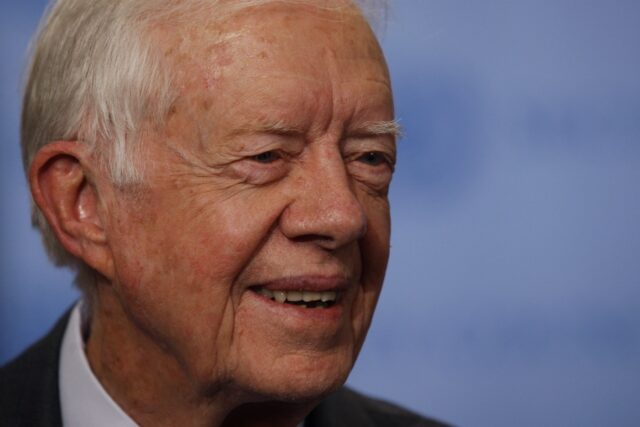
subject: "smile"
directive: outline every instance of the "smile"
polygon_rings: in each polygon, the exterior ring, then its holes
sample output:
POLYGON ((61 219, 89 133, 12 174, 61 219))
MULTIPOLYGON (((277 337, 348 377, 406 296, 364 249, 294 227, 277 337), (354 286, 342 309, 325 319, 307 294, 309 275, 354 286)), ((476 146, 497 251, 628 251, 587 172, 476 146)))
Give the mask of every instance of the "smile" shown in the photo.
POLYGON ((334 305, 339 294, 337 291, 325 291, 321 292, 298 290, 300 291, 270 290, 263 287, 253 289, 253 291, 263 296, 279 303, 296 305, 308 308, 328 308, 334 305))

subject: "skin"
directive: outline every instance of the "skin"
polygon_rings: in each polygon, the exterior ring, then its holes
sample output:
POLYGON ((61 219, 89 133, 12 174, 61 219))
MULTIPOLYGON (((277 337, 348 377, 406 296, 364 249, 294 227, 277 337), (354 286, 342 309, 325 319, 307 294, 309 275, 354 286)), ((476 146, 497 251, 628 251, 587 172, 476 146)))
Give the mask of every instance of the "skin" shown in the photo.
POLYGON ((394 132, 372 130, 372 124, 394 119, 390 82, 382 54, 367 24, 359 15, 277 3, 239 13, 223 23, 173 29, 159 26, 154 34, 166 47, 166 61, 175 69, 180 92, 163 129, 143 134, 145 185, 139 188, 115 188, 90 152, 80 143, 65 140, 50 144, 37 155, 30 176, 34 196, 64 247, 99 272, 87 351, 92 370, 115 401, 140 425, 296 425, 322 397, 344 383, 365 338, 383 281, 389 250, 390 219, 387 195, 395 159, 394 132), (259 285, 274 289, 339 289, 339 301, 330 309, 306 309, 273 302, 253 292, 259 285))

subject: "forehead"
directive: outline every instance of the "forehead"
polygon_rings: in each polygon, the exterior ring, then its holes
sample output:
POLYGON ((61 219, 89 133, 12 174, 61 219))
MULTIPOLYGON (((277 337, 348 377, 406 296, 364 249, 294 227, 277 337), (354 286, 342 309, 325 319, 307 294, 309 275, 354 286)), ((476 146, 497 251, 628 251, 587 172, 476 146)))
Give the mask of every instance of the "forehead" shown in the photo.
POLYGON ((194 124, 202 131, 214 126, 218 132, 247 124, 253 120, 272 122, 282 119, 302 128, 322 128, 339 117, 367 116, 373 120, 389 120, 393 114, 389 79, 384 58, 375 37, 364 18, 351 5, 329 8, 294 2, 268 2, 258 7, 248 8, 224 16, 224 20, 199 18, 166 34, 165 53, 174 71, 175 85, 179 91, 176 105, 182 121, 194 124))
POLYGON ((195 77, 208 87, 225 76, 225 70, 241 68, 243 72, 250 72, 252 68, 276 66, 291 72, 328 71, 331 66, 341 66, 340 73, 346 75, 354 65, 373 67, 377 73, 387 79, 387 73, 383 55, 369 26, 358 10, 350 2, 337 0, 328 2, 284 1, 266 1, 251 7, 222 7, 221 11, 202 10, 194 16, 186 16, 173 22, 169 20, 158 27, 164 54, 171 66, 179 76, 178 80, 183 83, 195 77))
POLYGON ((276 49, 282 46, 290 48, 294 45, 304 46, 305 50, 317 52, 318 49, 331 49, 337 54, 344 54, 382 58, 374 37, 367 23, 357 9, 347 3, 340 6, 329 7, 316 4, 279 3, 265 3, 261 7, 245 10, 218 26, 220 33, 238 36, 243 35, 262 48, 276 49))

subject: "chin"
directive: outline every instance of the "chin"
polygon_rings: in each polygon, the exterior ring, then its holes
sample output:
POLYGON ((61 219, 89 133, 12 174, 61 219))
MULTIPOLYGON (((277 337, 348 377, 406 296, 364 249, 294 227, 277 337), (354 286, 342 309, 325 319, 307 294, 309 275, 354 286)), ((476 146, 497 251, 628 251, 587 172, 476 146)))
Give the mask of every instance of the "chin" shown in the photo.
POLYGON ((341 386, 346 380, 353 366, 354 358, 352 352, 336 351, 329 354, 316 354, 312 353, 287 355, 272 361, 267 365, 260 362, 260 367, 247 370, 246 375, 241 376, 236 384, 253 396, 252 401, 274 401, 296 403, 312 402, 321 399, 341 386))

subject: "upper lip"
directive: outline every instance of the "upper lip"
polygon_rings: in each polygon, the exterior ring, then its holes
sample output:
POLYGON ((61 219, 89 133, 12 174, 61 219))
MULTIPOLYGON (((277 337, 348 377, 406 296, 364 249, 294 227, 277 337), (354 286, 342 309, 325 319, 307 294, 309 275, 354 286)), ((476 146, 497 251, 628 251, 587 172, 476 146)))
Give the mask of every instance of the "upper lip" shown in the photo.
POLYGON ((306 275, 302 276, 298 276, 286 277, 270 280, 256 284, 252 287, 257 287, 264 288, 271 291, 310 291, 314 292, 333 291, 341 291, 347 288, 349 284, 349 280, 343 276, 337 275, 328 276, 324 275, 306 275))

